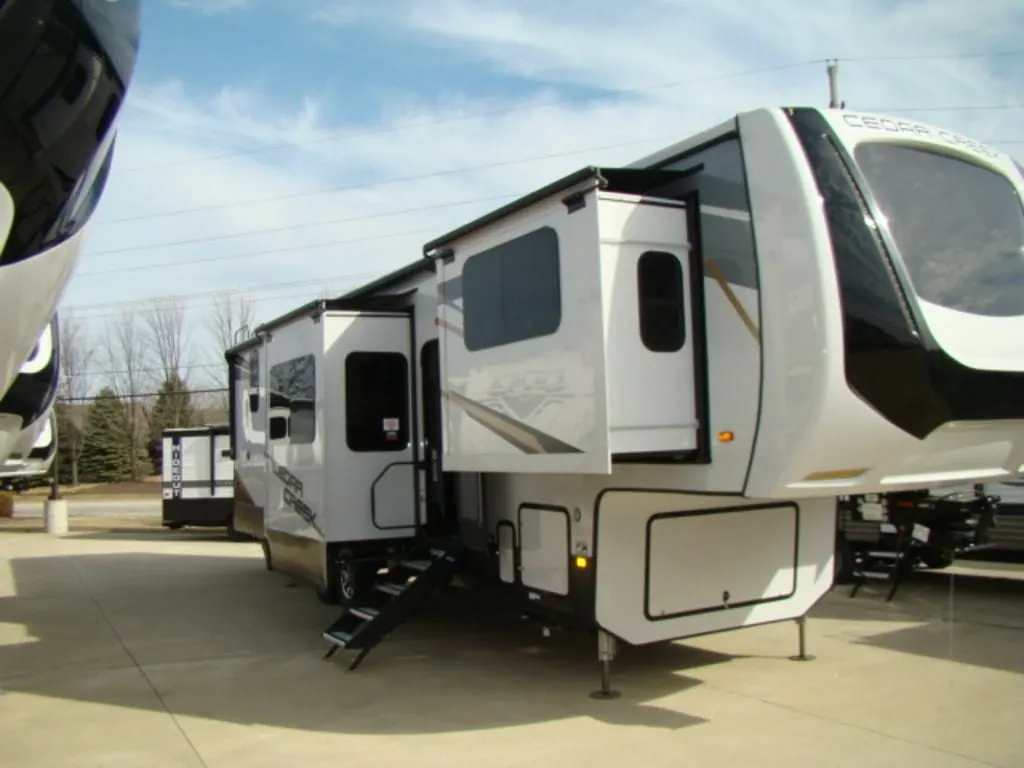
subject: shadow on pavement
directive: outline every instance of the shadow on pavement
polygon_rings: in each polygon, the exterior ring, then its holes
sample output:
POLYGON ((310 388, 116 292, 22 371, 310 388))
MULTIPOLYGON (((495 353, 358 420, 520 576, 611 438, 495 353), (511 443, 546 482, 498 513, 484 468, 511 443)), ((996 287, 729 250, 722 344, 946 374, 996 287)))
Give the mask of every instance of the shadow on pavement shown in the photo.
POLYGON ((374 650, 356 672, 348 672, 342 652, 326 662, 320 633, 336 616, 337 609, 320 604, 310 589, 293 589, 285 577, 265 571, 256 546, 250 558, 240 545, 238 555, 109 553, 11 559, 16 595, 0 599, 0 690, 158 711, 236 723, 329 732, 409 734, 482 730, 586 716, 608 723, 675 730, 704 721, 655 702, 698 684, 684 673, 733 657, 674 644, 624 649, 613 666, 613 686, 623 694, 618 700, 596 701, 588 696, 600 684, 594 637, 561 633, 542 640, 539 627, 457 594, 443 595, 374 650))

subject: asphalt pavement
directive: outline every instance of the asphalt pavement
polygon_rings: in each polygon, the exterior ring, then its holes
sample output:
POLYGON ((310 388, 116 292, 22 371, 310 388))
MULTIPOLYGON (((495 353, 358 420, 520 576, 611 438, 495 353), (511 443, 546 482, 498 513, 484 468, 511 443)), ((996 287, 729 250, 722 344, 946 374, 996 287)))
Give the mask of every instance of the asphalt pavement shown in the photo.
MULTIPOLYGON (((103 517, 125 518, 130 517, 149 517, 160 516, 162 500, 158 497, 149 499, 114 499, 108 498, 92 499, 65 497, 68 503, 68 517, 94 516, 101 513, 103 517)), ((15 517, 39 517, 43 513, 45 498, 17 498, 15 502, 15 517)))

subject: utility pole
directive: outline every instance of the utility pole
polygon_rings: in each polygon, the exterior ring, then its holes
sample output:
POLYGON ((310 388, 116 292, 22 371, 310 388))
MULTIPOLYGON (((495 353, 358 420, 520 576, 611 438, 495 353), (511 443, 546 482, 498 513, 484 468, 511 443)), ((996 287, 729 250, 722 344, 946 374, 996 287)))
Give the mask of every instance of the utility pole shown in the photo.
POLYGON ((845 108, 845 102, 839 101, 838 84, 838 59, 832 59, 827 61, 827 72, 829 80, 829 109, 840 109, 845 108))

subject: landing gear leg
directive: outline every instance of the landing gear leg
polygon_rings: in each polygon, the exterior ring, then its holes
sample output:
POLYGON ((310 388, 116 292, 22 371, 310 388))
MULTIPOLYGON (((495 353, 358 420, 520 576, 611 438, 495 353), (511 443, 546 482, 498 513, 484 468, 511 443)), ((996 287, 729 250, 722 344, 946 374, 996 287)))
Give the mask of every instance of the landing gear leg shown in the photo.
POLYGON ((592 693, 590 698, 601 699, 613 699, 621 697, 621 692, 611 689, 610 666, 616 654, 617 646, 615 637, 602 630, 598 630, 598 654, 602 667, 602 678, 601 689, 592 693))
POLYGON ((807 654, 806 631, 806 616, 800 616, 796 621, 798 628, 799 654, 795 656, 789 657, 794 661, 813 661, 815 656, 807 654))

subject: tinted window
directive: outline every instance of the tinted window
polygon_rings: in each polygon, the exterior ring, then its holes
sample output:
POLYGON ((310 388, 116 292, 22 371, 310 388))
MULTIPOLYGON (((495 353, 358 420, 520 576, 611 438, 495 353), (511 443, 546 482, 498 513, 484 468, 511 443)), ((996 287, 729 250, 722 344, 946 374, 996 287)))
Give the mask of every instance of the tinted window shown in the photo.
POLYGON ((400 353, 354 352, 347 356, 345 366, 346 440, 351 451, 364 452, 401 451, 409 445, 409 373, 407 358, 400 353))
POLYGON ((551 227, 545 227, 468 258, 462 272, 465 344, 468 350, 477 351, 551 334, 558 330, 561 318, 559 258, 557 233, 551 227))
POLYGON ((305 355, 272 366, 270 370, 270 408, 288 408, 288 430, 290 442, 294 444, 311 443, 315 438, 315 407, 316 401, 315 360, 313 355, 305 355))
POLYGON ((854 154, 884 214, 916 293, 924 300, 958 311, 991 316, 1024 315, 1024 209, 1014 187, 1002 175, 961 159, 904 146, 872 143, 859 145, 854 154))
POLYGON ((653 352, 675 352, 682 348, 686 338, 683 277, 681 263, 672 253, 649 251, 641 255, 637 265, 638 304, 640 337, 645 347, 653 352))

